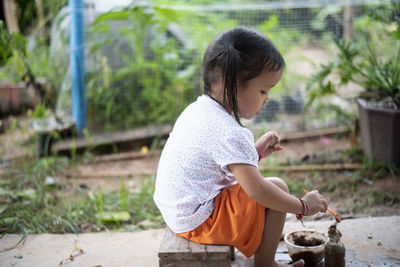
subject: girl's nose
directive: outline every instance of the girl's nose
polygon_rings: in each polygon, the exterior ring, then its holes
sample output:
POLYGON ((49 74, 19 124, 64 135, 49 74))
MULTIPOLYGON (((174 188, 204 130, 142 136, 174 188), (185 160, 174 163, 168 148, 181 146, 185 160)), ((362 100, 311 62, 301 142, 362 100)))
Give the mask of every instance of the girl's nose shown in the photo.
POLYGON ((262 108, 265 108, 265 106, 269 101, 268 97, 267 99, 265 99, 262 105, 262 108))

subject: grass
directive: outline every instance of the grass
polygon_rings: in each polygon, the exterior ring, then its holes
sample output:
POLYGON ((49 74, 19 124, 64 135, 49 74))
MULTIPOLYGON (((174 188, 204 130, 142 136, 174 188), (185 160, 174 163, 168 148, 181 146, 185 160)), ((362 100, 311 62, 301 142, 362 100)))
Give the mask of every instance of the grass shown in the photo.
POLYGON ((64 157, 49 157, 38 160, 32 159, 12 163, 3 174, 0 183, 0 233, 22 233, 26 234, 39 233, 76 233, 94 231, 122 230, 133 231, 148 227, 160 227, 164 224, 162 218, 152 199, 154 188, 155 177, 149 177, 143 181, 141 189, 135 190, 127 190, 121 178, 121 190, 114 192, 93 192, 76 186, 76 181, 71 184, 64 180, 58 178, 68 169, 75 168, 76 163, 64 157), (118 221, 106 222, 97 216, 100 211, 127 211, 130 215, 130 219, 123 223, 118 221), (140 223, 147 220, 147 224, 140 223))

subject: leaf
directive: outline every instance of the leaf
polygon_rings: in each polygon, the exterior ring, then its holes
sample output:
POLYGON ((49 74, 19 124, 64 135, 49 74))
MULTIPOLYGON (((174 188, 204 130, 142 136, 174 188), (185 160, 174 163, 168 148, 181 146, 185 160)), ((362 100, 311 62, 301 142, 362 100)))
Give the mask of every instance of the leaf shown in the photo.
MULTIPOLYGON (((25 230, 24 229, 24 233, 20 240, 15 244, 11 247, 1 250, 0 253, 3 252, 5 252, 13 249, 17 247, 20 243, 24 244, 27 238, 28 234, 29 233, 25 230)), ((5 218, 8 219, 10 218, 5 218)), ((2 235, 1 237, 3 237, 2 235)))
POLYGON ((3 21, 0 21, 0 65, 4 64, 6 62, 7 58, 11 56, 12 54, 12 48, 10 42, 9 36, 7 30, 3 21))
POLYGON ((92 191, 88 191, 88 195, 89 199, 93 201, 94 200, 96 200, 94 193, 92 191))
POLYGON ((18 221, 18 218, 16 217, 9 217, 7 218, 2 218, 0 222, 5 224, 6 225, 10 225, 18 221))
POLYGON ((16 196, 29 199, 34 199, 36 198, 36 194, 35 190, 31 189, 27 189, 20 191, 16 193, 16 196))
POLYGON ((154 9, 156 14, 156 17, 158 17, 162 18, 167 21, 172 22, 177 22, 180 16, 179 16, 175 10, 164 8, 159 7, 155 7, 154 9))
POLYGON ((1 214, 7 209, 7 205, 5 204, 0 204, 0 214, 1 214))
POLYGON ((137 222, 137 226, 142 229, 148 229, 156 227, 158 225, 160 225, 158 223, 153 221, 154 220, 146 219, 142 221, 138 223, 137 222))
POLYGON ((5 188, 0 187, 0 196, 3 196, 1 195, 5 196, 9 193, 7 192, 11 192, 10 191, 3 189, 5 188))
POLYGON ((101 221, 106 223, 121 222, 125 222, 130 220, 131 218, 130 214, 126 211, 121 211, 123 212, 106 212, 96 213, 96 217, 101 220, 101 221))
POLYGON ((14 60, 15 68, 19 76, 21 77, 25 74, 26 70, 21 53, 18 50, 14 49, 14 60))
POLYGON ((127 20, 129 17, 129 13, 125 11, 111 11, 101 15, 94 21, 93 25, 95 25, 101 22, 111 20, 127 20))
POLYGON ((271 15, 264 23, 259 26, 260 30, 264 33, 268 33, 274 29, 278 26, 279 26, 279 20, 277 16, 275 15, 271 15))
POLYGON ((107 39, 101 42, 95 44, 91 47, 90 52, 93 54, 95 54, 99 48, 100 49, 103 46, 107 44, 110 44, 111 42, 111 38, 107 38, 107 39))
POLYGON ((14 48, 21 52, 25 57, 26 54, 26 46, 28 42, 28 39, 21 34, 15 32, 11 34, 11 38, 12 42, 14 48))
POLYGON ((110 30, 110 25, 106 23, 101 23, 103 24, 94 25, 91 29, 90 27, 90 32, 93 33, 109 34, 111 33, 110 30))

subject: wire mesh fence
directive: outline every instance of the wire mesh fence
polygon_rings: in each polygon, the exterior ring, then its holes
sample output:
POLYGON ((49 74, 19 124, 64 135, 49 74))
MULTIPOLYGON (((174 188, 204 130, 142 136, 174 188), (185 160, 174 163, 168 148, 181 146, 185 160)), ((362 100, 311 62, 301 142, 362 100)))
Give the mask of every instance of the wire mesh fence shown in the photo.
MULTIPOLYGON (((85 55, 87 72, 86 85, 89 129, 95 132, 120 130, 156 124, 173 123, 184 108, 202 94, 201 63, 203 54, 208 44, 220 33, 232 27, 241 25, 257 29, 272 40, 284 56, 287 66, 281 83, 272 90, 271 100, 260 114, 246 124, 253 126, 281 127, 283 131, 326 127, 343 124, 345 120, 337 111, 322 113, 304 109, 307 98, 305 86, 308 78, 316 69, 318 64, 334 59, 331 37, 343 38, 356 41, 367 31, 371 31, 379 29, 365 29, 368 22, 366 18, 371 10, 379 10, 385 14, 387 20, 399 23, 400 11, 400 1, 309 1, 290 1, 244 4, 226 2, 222 4, 206 5, 162 5, 134 4, 103 13, 96 10, 96 2, 87 2, 85 13, 86 37, 85 55)), ((52 43, 55 53, 60 53, 67 58, 68 51, 65 41, 68 37, 68 8, 61 12, 54 29, 57 33, 52 43)), ((70 105, 68 73, 60 91, 58 109, 68 111, 70 105)), ((350 114, 355 112, 351 102, 356 88, 346 88, 345 98, 351 101, 332 100, 341 109, 349 109, 350 114)))

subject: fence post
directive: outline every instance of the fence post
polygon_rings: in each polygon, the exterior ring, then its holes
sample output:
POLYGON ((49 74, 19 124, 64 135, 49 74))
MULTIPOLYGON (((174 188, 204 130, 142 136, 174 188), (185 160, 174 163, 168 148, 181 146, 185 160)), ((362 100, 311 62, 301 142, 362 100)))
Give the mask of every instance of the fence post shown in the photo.
POLYGON ((84 45, 84 7, 83 0, 69 0, 70 14, 70 62, 72 85, 72 114, 75 120, 77 132, 81 135, 86 127, 86 103, 85 80, 85 68, 84 45))
POLYGON ((345 6, 344 7, 344 32, 343 36, 346 41, 351 41, 353 38, 353 22, 354 8, 352 5, 351 1, 348 0, 345 6))

